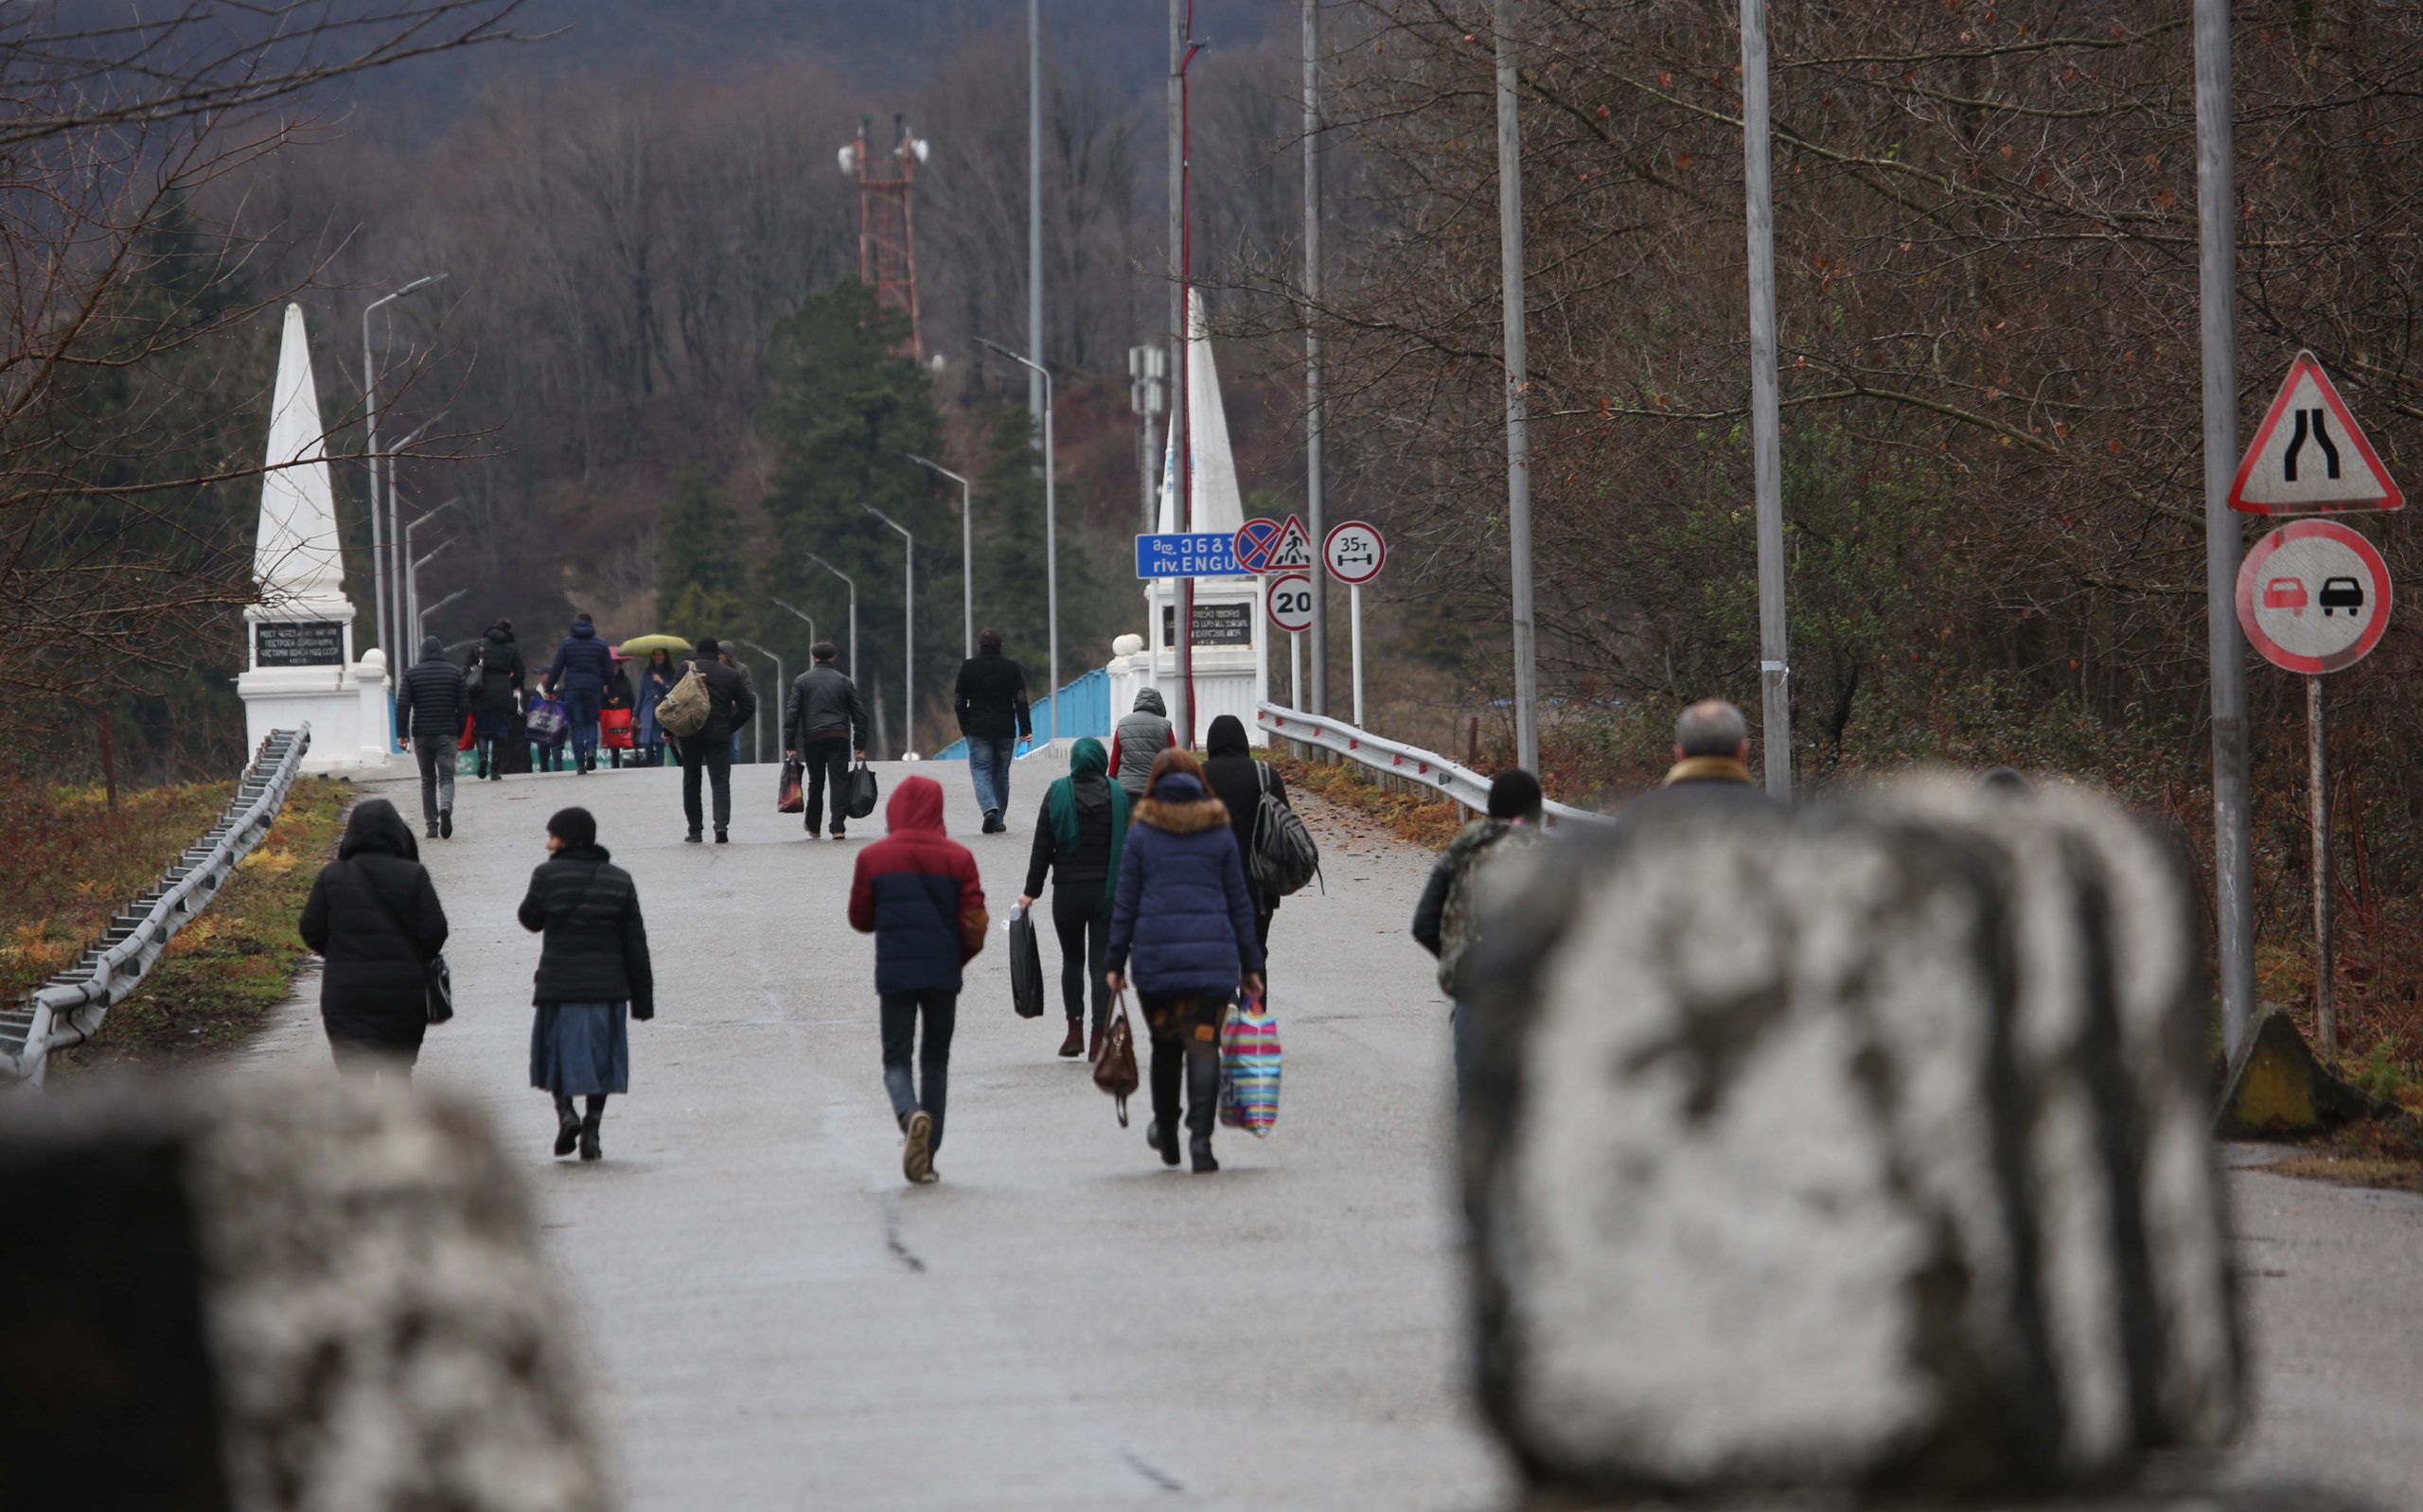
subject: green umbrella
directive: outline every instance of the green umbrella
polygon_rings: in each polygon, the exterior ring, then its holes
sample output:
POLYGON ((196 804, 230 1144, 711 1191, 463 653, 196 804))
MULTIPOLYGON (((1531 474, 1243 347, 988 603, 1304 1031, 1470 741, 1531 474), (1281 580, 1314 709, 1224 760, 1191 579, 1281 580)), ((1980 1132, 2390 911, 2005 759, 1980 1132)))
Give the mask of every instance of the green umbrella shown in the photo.
POLYGON ((660 648, 677 656, 690 656, 695 650, 692 642, 677 636, 660 633, 641 636, 624 642, 618 648, 625 657, 645 658, 660 648))

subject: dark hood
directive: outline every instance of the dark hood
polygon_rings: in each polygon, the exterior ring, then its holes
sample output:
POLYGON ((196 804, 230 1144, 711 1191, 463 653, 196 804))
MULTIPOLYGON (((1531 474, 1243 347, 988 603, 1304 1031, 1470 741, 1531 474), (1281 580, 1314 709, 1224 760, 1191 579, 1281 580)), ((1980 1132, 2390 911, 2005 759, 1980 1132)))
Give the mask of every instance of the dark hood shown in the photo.
POLYGON ((1212 756, 1230 755, 1250 755, 1250 747, 1246 730, 1239 718, 1231 714, 1223 714, 1213 720, 1207 734, 1206 753, 1212 756))
POLYGON ((351 813, 339 850, 340 859, 349 859, 360 853, 388 854, 417 862, 417 844, 409 827, 392 802, 383 799, 369 799, 358 803, 351 813))
POLYGON ((1149 687, 1139 691, 1133 706, 1133 711, 1148 712, 1163 717, 1168 717, 1164 699, 1158 690, 1149 687))
POLYGON ((903 778, 887 803, 886 815, 889 833, 897 834, 912 829, 945 833, 943 789, 933 779, 918 775, 903 778))
POLYGON ((447 659, 443 642, 436 636, 426 636, 421 643, 420 650, 420 659, 425 662, 434 661, 443 663, 447 659))
POLYGON ((498 644, 510 644, 514 642, 514 638, 511 632, 501 625, 491 625, 484 634, 486 640, 498 644))
POLYGON ((569 633, 572 638, 578 640, 588 640, 594 638, 595 632, 593 624, 588 622, 575 622, 570 627, 569 633))

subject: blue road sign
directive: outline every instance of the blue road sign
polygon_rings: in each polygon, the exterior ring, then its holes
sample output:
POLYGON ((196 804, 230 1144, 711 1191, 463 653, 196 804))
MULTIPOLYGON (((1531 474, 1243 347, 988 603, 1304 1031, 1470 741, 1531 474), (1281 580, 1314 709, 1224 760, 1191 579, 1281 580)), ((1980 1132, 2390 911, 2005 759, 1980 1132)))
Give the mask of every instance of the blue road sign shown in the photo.
POLYGON ((1137 575, 1141 579, 1247 575, 1235 555, 1233 535, 1229 532, 1145 534, 1136 536, 1137 575))

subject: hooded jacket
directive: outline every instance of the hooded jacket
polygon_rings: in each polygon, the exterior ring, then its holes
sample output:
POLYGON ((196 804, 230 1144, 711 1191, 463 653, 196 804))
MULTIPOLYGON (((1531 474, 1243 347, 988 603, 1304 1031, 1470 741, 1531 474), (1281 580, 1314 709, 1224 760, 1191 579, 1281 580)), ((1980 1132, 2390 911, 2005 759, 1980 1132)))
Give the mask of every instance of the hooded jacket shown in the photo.
POLYGON ((604 846, 566 846, 534 870, 517 916, 523 928, 545 935, 534 986, 534 1003, 629 1003, 633 1019, 653 1018, 652 965, 634 880, 614 864, 604 846))
POLYGON ((413 740, 443 743, 450 751, 461 736, 463 724, 470 711, 465 677, 446 659, 442 642, 433 636, 423 639, 420 660, 403 674, 396 696, 395 724, 413 740))
POLYGON ((1222 995, 1235 991, 1243 975, 1263 970, 1252 900, 1226 808, 1190 774, 1167 773, 1136 810, 1123 855, 1106 964, 1132 976, 1140 993, 1160 996, 1222 995))
POLYGON ((467 662, 467 669, 479 668, 480 676, 472 695, 472 712, 481 714, 510 714, 516 711, 515 693, 524 684, 525 665, 512 633, 501 624, 487 629, 467 662))
POLYGON ((1070 775, 1050 784, 1037 818, 1023 894, 1040 898, 1047 872, 1054 876, 1057 889, 1099 894, 1101 912, 1105 915, 1115 897, 1115 874, 1130 815, 1126 794, 1106 779, 1107 757, 1100 741, 1090 736, 1077 739, 1071 748, 1070 775))
POLYGON ((426 966, 448 940, 449 924, 428 872, 418 861, 416 840, 392 801, 371 798, 353 808, 335 860, 324 868, 314 882, 298 923, 304 943, 325 958, 321 1008, 331 1039, 417 1046, 427 1028, 426 966))
MULTIPOLYGON (((1283 803, 1287 798, 1282 774, 1253 757, 1246 729, 1238 716, 1224 714, 1213 720, 1208 731, 1203 773, 1211 792, 1227 809, 1241 856, 1251 855, 1265 785, 1283 803)), ((1257 911, 1276 911, 1282 900, 1254 888, 1257 911)), ((1253 887, 1248 870, 1248 887, 1253 887)))
POLYGON ((1132 712, 1121 719, 1115 728, 1109 754, 1111 775, 1133 799, 1142 799, 1153 765, 1163 750, 1176 747, 1176 736, 1160 692, 1147 687, 1138 693, 1132 712))
POLYGON ((976 862, 966 848, 947 838, 944 826, 944 793, 935 780, 916 774, 901 780, 886 806, 888 836, 857 855, 848 908, 849 922, 856 930, 876 936, 876 990, 882 996, 929 992, 956 993, 963 988, 963 966, 983 949, 989 921, 976 862))
POLYGON ((1032 736, 1032 729, 1027 690, 1021 667, 995 647, 964 661, 955 685, 954 707, 962 735, 991 739, 1032 736))
POLYGON ((795 679, 787 694, 783 719, 782 740, 785 750, 797 750, 808 740, 838 738, 846 734, 854 750, 865 750, 870 721, 867 708, 854 682, 830 662, 814 665, 795 679))
POLYGON ((588 694, 601 696, 612 674, 612 648, 596 634, 593 624, 584 621, 574 623, 557 651, 547 676, 548 686, 558 697, 571 694, 588 694))

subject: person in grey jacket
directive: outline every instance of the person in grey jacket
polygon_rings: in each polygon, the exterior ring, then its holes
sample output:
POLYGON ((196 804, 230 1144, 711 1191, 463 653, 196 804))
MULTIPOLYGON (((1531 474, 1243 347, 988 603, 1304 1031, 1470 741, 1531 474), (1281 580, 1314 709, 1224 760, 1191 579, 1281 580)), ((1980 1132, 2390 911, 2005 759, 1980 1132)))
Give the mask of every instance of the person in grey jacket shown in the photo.
POLYGON ((1132 800, 1142 799, 1153 765, 1163 751, 1176 747, 1176 736, 1160 692, 1149 687, 1139 691, 1132 711, 1116 724, 1110 752, 1110 775, 1127 793, 1132 800))
POLYGON ((396 695, 394 717, 402 747, 414 755, 419 773, 426 833, 429 837, 451 837, 457 753, 470 705, 465 677, 447 660, 442 642, 433 636, 423 639, 420 660, 403 674, 396 695))
POLYGON ((845 838, 844 795, 852 755, 863 761, 870 721, 867 708, 854 682, 837 667, 838 647, 830 641, 819 641, 812 648, 813 666, 796 678, 787 695, 783 720, 783 741, 787 760, 803 763, 805 770, 805 829, 811 839, 821 836, 826 793, 829 785, 833 802, 832 838, 845 838))

